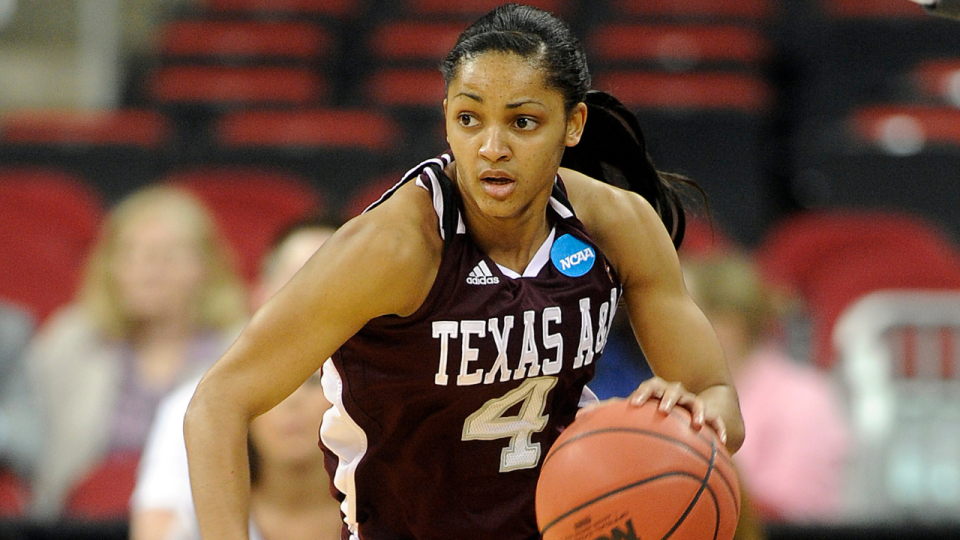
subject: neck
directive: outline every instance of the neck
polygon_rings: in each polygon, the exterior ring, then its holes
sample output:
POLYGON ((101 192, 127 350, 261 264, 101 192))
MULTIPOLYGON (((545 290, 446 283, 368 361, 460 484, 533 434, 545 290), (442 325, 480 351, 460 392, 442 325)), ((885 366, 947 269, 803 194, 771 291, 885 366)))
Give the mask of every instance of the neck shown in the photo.
POLYGON ((342 525, 339 506, 336 500, 330 496, 327 484, 328 476, 323 469, 322 460, 318 459, 306 465, 270 469, 264 466, 257 484, 251 491, 251 515, 264 538, 269 540, 286 539, 329 538, 339 537, 342 525))
POLYGON ((180 378, 183 367, 187 360, 187 352, 193 333, 191 328, 184 321, 168 320, 168 321, 139 324, 135 326, 131 336, 132 347, 135 351, 136 369, 142 384, 148 388, 167 389, 180 378))
POLYGON ((193 332, 184 319, 173 317, 169 318, 136 324, 132 333, 132 339, 137 348, 149 347, 160 344, 170 345, 183 343, 189 339, 193 332))
POLYGON ((494 261, 500 265, 520 273, 526 268, 550 233, 551 224, 547 217, 547 207, 552 191, 552 187, 535 197, 528 205, 510 217, 494 217, 482 211, 475 202, 464 198, 463 203, 465 223, 471 237, 478 247, 494 261))

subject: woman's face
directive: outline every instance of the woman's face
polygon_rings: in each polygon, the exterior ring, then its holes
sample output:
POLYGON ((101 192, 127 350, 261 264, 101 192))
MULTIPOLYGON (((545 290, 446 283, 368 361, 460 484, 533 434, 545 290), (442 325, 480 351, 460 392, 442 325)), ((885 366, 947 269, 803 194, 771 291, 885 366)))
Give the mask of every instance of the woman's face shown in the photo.
POLYGON ((318 429, 325 411, 330 407, 330 403, 325 399, 320 382, 320 373, 317 372, 292 394, 275 407, 254 420, 251 425, 251 436, 262 466, 267 467, 272 465, 285 466, 294 466, 316 460, 322 459, 318 444, 318 429))
POLYGON ((456 161, 457 181, 466 204, 477 208, 486 215, 497 218, 518 217, 536 199, 541 199, 545 206, 565 147, 578 143, 586 117, 586 106, 580 103, 570 116, 564 109, 563 95, 559 91, 545 86, 544 73, 530 61, 512 53, 487 52, 463 61, 456 76, 450 83, 444 105, 447 139, 456 161))
POLYGON ((129 317, 137 321, 146 322, 176 317, 188 318, 200 292, 204 275, 203 264, 199 241, 186 225, 170 214, 161 212, 153 212, 135 218, 119 231, 113 259, 113 273, 120 300, 129 317))

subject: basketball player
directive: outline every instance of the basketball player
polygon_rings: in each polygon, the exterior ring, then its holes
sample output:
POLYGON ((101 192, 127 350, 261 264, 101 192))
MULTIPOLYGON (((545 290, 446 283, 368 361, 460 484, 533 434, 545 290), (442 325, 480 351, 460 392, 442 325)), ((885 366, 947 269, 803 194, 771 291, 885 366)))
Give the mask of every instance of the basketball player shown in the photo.
POLYGON ((195 501, 203 539, 246 538, 249 489, 245 436, 250 420, 283 399, 332 356, 323 369, 322 385, 333 406, 325 415, 320 431, 345 520, 344 539, 419 539, 531 540, 539 537, 534 512, 535 489, 541 460, 563 428, 574 420, 618 305, 626 309, 656 377, 640 385, 633 397, 638 403, 659 396, 664 411, 678 405, 691 409, 695 429, 705 425, 717 430, 733 452, 744 436, 736 395, 716 335, 685 290, 670 232, 682 236, 682 210, 670 184, 651 167, 636 119, 608 95, 588 93, 590 81, 582 49, 566 25, 545 11, 509 4, 493 11, 465 30, 441 67, 448 87, 444 104, 449 153, 415 167, 372 208, 340 229, 294 279, 260 310, 233 346, 205 376, 192 401, 184 424, 195 501), (649 199, 560 166, 566 150, 569 164, 609 180, 619 175, 649 199))

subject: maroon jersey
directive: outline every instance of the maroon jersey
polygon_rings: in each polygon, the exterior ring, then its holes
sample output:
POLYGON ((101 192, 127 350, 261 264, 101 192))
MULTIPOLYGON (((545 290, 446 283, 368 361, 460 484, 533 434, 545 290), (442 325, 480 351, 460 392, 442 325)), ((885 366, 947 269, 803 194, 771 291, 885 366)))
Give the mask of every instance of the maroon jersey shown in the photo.
POLYGON ((573 422, 586 384, 605 345, 621 291, 616 275, 573 213, 558 179, 548 210, 553 230, 522 275, 499 266, 478 248, 464 228, 453 183, 442 172, 452 157, 445 155, 411 170, 401 183, 413 179, 432 194, 445 246, 436 280, 424 303, 411 317, 386 316, 372 320, 337 351, 323 369, 323 386, 333 407, 325 416, 320 433, 335 487, 342 495, 348 537, 366 540, 418 539, 529 540, 539 538, 534 509, 535 489, 542 459, 564 427, 573 422))

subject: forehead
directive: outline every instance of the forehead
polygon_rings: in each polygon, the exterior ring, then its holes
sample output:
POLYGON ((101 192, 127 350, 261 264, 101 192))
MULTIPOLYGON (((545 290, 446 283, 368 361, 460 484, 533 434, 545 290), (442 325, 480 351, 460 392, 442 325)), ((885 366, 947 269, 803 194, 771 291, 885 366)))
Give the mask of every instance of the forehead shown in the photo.
POLYGON ((178 219, 179 216, 165 208, 154 208, 139 214, 130 216, 119 224, 117 228, 117 237, 126 241, 142 239, 173 238, 184 240, 193 237, 192 230, 187 221, 183 219, 178 219))
POLYGON ((551 95, 562 101, 562 94, 557 90, 546 86, 546 74, 534 59, 530 59, 508 52, 491 51, 465 58, 460 65, 456 77, 451 81, 448 98, 452 99, 464 94, 486 100, 495 100, 500 99, 509 101, 521 97, 535 97, 546 100, 551 95))

